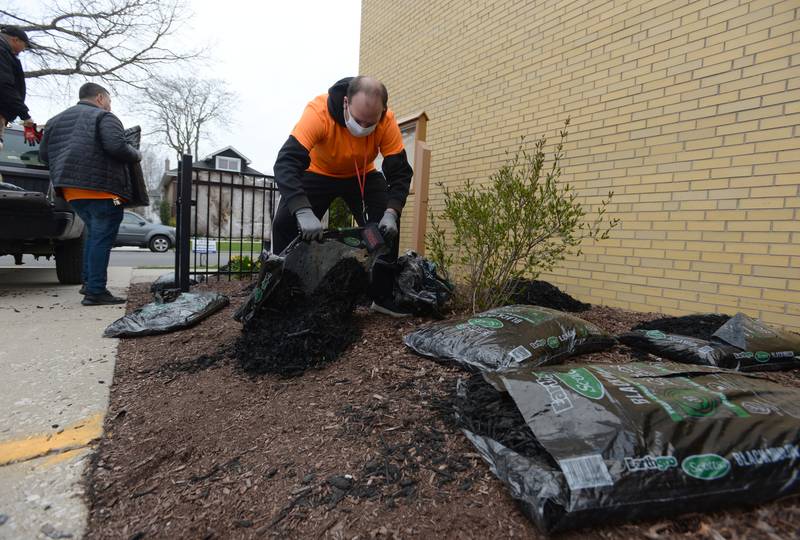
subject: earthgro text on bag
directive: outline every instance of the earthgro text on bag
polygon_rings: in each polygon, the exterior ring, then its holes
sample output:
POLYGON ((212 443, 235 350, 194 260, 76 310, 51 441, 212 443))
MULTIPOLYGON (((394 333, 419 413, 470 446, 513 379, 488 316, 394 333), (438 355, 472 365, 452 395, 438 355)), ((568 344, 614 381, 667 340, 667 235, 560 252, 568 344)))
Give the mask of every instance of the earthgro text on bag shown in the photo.
POLYGON ((520 500, 526 513, 546 532, 623 520, 658 517, 683 512, 709 510, 742 504, 753 504, 800 492, 800 389, 784 387, 755 376, 699 366, 647 362, 615 365, 580 365, 533 368, 527 366, 501 373, 483 374, 497 386, 507 390, 542 449, 527 456, 518 454, 488 436, 464 431, 514 497, 520 500))
POLYGON ((432 323, 405 337, 404 343, 419 354, 444 360, 452 360, 466 367, 483 371, 500 371, 524 364, 537 366, 559 362, 569 356, 608 349, 615 344, 615 340, 595 325, 577 317, 559 311, 533 305, 512 305, 494 309, 462 319, 432 323))

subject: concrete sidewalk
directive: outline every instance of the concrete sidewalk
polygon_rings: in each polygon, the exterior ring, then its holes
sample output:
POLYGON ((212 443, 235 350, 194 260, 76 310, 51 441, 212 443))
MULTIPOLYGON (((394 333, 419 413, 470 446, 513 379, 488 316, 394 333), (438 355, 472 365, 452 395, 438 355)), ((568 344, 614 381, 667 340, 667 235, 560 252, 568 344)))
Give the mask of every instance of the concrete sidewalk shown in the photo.
MULTIPOLYGON (((87 513, 80 481, 93 445, 100 436, 114 370, 117 340, 101 337, 103 328, 124 314, 124 306, 81 307, 78 286, 60 285, 52 268, 0 267, 0 367, 3 371, 0 383, 0 539, 80 538, 85 528, 87 513)), ((142 271, 113 266, 109 271, 109 290, 122 295, 131 281, 149 281, 164 271, 142 271)))

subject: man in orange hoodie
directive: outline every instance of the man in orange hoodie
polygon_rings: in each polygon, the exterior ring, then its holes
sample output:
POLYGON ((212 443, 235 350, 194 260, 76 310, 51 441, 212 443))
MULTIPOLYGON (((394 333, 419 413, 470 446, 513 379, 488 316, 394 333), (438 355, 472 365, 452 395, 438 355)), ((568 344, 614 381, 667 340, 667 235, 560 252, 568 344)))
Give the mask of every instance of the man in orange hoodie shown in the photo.
MULTIPOLYGON (((371 77, 360 76, 339 80, 327 92, 308 103, 300 120, 279 153, 273 169, 281 198, 273 223, 272 252, 279 253, 299 234, 305 240, 322 239, 323 228, 320 220, 336 198, 341 197, 348 206, 358 224, 377 223, 386 241, 396 250, 400 214, 405 204, 413 172, 406 156, 399 127, 393 113, 388 107, 388 92, 381 82, 371 77), (374 161, 379 153, 383 156, 382 172, 375 168, 374 161)), ((393 316, 405 316, 393 305, 391 283, 377 286, 373 283, 373 310, 393 316)))

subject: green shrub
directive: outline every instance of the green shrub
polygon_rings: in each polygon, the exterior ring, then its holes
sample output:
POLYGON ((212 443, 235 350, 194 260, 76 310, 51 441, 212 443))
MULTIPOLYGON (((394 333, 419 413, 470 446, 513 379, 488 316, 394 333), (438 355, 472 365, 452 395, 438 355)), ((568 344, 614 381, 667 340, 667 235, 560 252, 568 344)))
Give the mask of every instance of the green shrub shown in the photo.
POLYGON ((162 224, 169 224, 173 219, 171 213, 171 207, 170 203, 166 200, 162 199, 159 206, 159 216, 162 224))
POLYGON ((462 289, 473 313, 508 303, 514 279, 524 277, 534 279, 544 272, 551 270, 569 254, 581 254, 580 245, 585 240, 597 241, 608 238, 609 231, 619 223, 616 219, 609 220, 605 212, 614 192, 609 192, 607 200, 602 200, 594 219, 586 219, 587 212, 577 200, 577 195, 569 184, 559 182, 568 123, 567 119, 552 157, 552 165, 545 166, 545 137, 540 137, 529 151, 523 139, 515 155, 490 177, 490 184, 484 189, 468 181, 463 189, 454 192, 444 187, 444 209, 438 221, 431 211, 431 232, 426 236, 428 252, 446 278, 456 272, 464 281, 462 289))
POLYGON ((333 202, 329 208, 329 217, 328 228, 332 230, 353 227, 354 225, 353 217, 348 207, 343 199, 337 197, 333 202))
POLYGON ((243 256, 234 256, 230 258, 229 263, 221 268, 235 274, 237 279, 242 279, 244 274, 257 273, 260 271, 260 266, 261 262, 257 257, 254 261, 251 257, 245 255, 243 256))

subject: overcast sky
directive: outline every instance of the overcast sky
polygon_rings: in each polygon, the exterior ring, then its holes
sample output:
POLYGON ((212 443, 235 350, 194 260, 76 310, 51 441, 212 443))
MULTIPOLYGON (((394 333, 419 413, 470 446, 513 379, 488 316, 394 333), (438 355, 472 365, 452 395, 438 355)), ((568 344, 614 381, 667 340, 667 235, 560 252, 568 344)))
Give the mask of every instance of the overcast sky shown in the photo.
MULTIPOLYGON (((295 0, 283 2, 193 0, 188 3, 194 13, 190 27, 181 31, 181 39, 191 43, 211 43, 209 61, 191 74, 197 77, 224 79, 239 96, 228 132, 215 134, 213 142, 200 144, 202 157, 219 148, 232 145, 252 161, 251 166, 270 175, 278 151, 301 114, 305 104, 340 78, 357 74, 360 24, 360 0, 295 0)), ((73 103, 77 99, 34 83, 28 103, 34 120, 41 123, 73 103)), ((121 117, 126 127, 143 122, 126 104, 123 96, 113 102, 114 112, 121 117)), ((44 1, 15 2, 21 11, 38 10, 44 1)))

